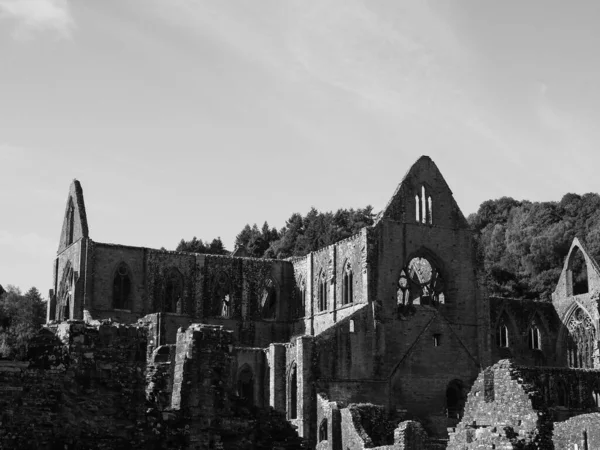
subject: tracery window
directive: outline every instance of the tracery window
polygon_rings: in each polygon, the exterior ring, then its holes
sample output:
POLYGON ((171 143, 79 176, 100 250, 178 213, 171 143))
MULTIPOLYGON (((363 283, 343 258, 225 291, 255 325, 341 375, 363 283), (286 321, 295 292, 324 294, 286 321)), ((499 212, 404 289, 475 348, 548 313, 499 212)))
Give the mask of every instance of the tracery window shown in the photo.
POLYGON ((276 318, 277 295, 275 283, 271 279, 267 279, 264 286, 263 291, 261 298, 261 306, 262 318, 271 320, 276 318))
POLYGON ((569 367, 578 368, 594 368, 594 354, 597 348, 596 337, 596 330, 589 315, 582 309, 578 308, 571 316, 566 325, 567 330, 566 343, 569 367))
POLYGON ((230 288, 229 278, 223 273, 219 273, 215 278, 213 286, 213 315, 218 317, 229 318, 233 315, 230 288))
POLYGON ((163 283, 162 308, 163 312, 176 312, 181 314, 183 311, 183 277, 177 268, 171 268, 166 272, 163 283))
POLYGON ((318 311, 324 311, 328 309, 327 300, 327 282, 325 272, 326 271, 322 270, 319 275, 318 282, 318 311))
POLYGON ((344 270, 342 284, 342 304, 344 305, 352 303, 354 301, 353 294, 353 274, 350 262, 347 262, 344 267, 344 270))
POLYGON ((445 303, 444 287, 444 280, 439 270, 431 264, 427 258, 417 257, 412 259, 406 267, 402 269, 398 283, 397 298, 398 305, 422 304, 431 304, 435 305, 445 303))
POLYGON ((117 266, 113 279, 113 309, 130 309, 131 280, 129 267, 123 262, 117 266))

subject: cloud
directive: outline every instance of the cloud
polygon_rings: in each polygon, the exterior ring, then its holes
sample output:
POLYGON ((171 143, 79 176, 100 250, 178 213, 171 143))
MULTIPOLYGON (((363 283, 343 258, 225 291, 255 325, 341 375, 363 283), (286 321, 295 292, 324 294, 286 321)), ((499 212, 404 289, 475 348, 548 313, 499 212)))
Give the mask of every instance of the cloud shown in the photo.
POLYGON ((15 28, 13 32, 13 37, 20 40, 32 38, 35 33, 46 31, 55 32, 60 38, 69 38, 74 27, 74 23, 70 8, 67 0, 0 0, 0 19, 9 20, 15 22, 15 28))

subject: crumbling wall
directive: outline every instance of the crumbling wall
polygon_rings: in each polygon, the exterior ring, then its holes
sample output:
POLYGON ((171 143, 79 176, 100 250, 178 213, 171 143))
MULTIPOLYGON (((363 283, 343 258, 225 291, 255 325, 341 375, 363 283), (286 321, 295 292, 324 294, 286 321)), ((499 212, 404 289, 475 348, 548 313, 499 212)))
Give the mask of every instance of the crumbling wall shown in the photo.
POLYGON ((591 413, 573 417, 563 422, 554 423, 554 427, 552 439, 555 449, 566 450, 572 450, 576 448, 583 450, 600 449, 600 413, 591 413))
POLYGON ((85 449, 145 448, 154 441, 152 430, 146 426, 145 411, 144 377, 146 341, 145 328, 104 324, 94 327, 78 322, 72 321, 50 326, 42 331, 30 346, 31 361, 17 365, 6 363, 0 365, 0 390, 11 394, 0 396, 0 410, 3 414, 0 430, 0 448, 13 449, 35 449, 66 445, 85 449))

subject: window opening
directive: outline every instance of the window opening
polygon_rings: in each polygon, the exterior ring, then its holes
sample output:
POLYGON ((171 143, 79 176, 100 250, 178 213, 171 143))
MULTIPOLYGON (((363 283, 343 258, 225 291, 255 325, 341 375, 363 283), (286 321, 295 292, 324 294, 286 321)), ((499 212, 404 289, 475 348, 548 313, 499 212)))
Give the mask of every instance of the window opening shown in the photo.
POLYGON ((276 318, 277 294, 275 285, 272 279, 267 279, 263 291, 261 300, 262 314, 263 319, 271 320, 276 318))
POLYGON ((464 384, 461 380, 454 380, 449 383, 446 392, 447 414, 447 418, 457 419, 461 419, 463 414, 466 399, 466 395, 465 391, 464 384))
POLYGON ((318 301, 319 311, 323 311, 327 310, 327 282, 326 277, 324 271, 321 271, 319 278, 319 282, 318 286, 319 290, 318 295, 318 301))
POLYGON ((74 233, 74 207, 72 199, 70 199, 69 204, 67 216, 67 245, 71 245, 73 243, 74 233))
POLYGON ((434 347, 439 347, 441 344, 441 334, 434 334, 433 337, 433 341, 434 347))
POLYGON ((505 348, 509 347, 508 332, 508 328, 505 323, 501 323, 498 328, 497 333, 497 343, 498 347, 505 348))
POLYGON ((290 373, 289 381, 290 385, 290 392, 289 415, 289 419, 296 419, 298 415, 297 406, 298 383, 297 374, 297 369, 295 364, 293 364, 290 373))
POLYGON ((319 442, 324 441, 328 439, 328 428, 327 419, 323 419, 319 427, 319 432, 318 434, 319 438, 319 442))
POLYGON ((183 284, 183 278, 180 272, 176 268, 172 268, 166 273, 163 290, 163 312, 173 312, 182 313, 183 284))
POLYGON ((433 266, 426 258, 418 257, 412 259, 409 263, 407 267, 402 270, 398 281, 397 300, 398 305, 416 304, 429 305, 445 304, 444 287, 444 281, 439 270, 433 266))
POLYGON ((541 350, 541 340, 540 331, 538 327, 534 325, 530 327, 529 332, 529 348, 532 349, 537 350, 541 350))
POLYGON ((420 210, 420 200, 418 195, 415 195, 415 205, 416 221, 419 222, 420 222, 420 215, 421 217, 420 210))
POLYGON ((432 224, 433 222, 432 209, 432 199, 430 195, 428 198, 428 219, 429 224, 432 224))
POLYGON ((245 365, 239 373, 238 376, 238 394, 247 404, 252 405, 254 404, 254 387, 253 372, 249 366, 245 365))
POLYGON ((115 272, 113 283, 113 309, 130 309, 130 304, 131 282, 129 267, 124 263, 120 263, 115 272))
POLYGON ((578 308, 571 316, 567 323, 566 344, 569 366, 576 368, 594 368, 594 354, 596 347, 596 330, 589 315, 580 308, 578 308))
POLYGON ((422 186, 422 193, 421 191, 422 197, 421 196, 422 206, 422 214, 421 221, 424 225, 426 222, 426 203, 425 188, 426 187, 422 186))
POLYGON ((233 315, 229 279, 224 273, 220 273, 215 279, 213 291, 213 315, 218 317, 229 318, 233 315))
POLYGON ((582 252, 578 247, 575 247, 570 259, 568 271, 568 275, 570 276, 570 295, 578 295, 586 293, 589 291, 588 280, 587 265, 582 252))
POLYGON ((345 266, 344 270, 342 286, 342 303, 345 305, 353 302, 353 275, 351 266, 349 262, 345 266))

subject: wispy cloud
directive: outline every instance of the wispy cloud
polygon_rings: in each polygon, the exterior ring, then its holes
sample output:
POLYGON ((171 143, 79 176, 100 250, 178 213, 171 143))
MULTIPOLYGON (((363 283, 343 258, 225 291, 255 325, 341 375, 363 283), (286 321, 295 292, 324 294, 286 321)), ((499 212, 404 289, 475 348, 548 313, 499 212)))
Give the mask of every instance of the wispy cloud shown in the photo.
POLYGON ((14 38, 21 40, 32 38, 36 33, 47 31, 55 33, 61 38, 69 38, 74 28, 74 23, 69 4, 67 0, 0 0, 0 19, 14 22, 15 26, 13 33, 14 38))

